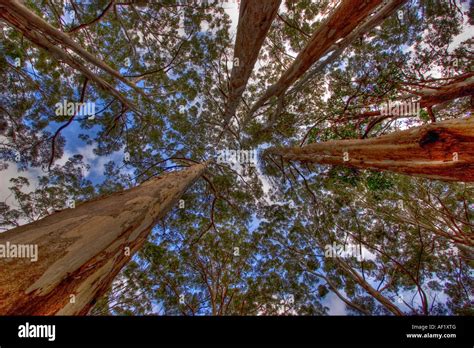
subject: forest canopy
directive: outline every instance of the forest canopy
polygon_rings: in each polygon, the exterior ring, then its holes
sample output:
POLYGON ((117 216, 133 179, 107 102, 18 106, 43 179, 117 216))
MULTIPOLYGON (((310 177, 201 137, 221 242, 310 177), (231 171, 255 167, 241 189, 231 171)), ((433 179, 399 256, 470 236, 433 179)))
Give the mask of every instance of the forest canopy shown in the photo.
POLYGON ((474 146, 473 1, 443 0, 228 0, 222 1, 0 0, 0 26, 0 314, 195 315, 473 315, 474 211, 474 146), (12 246, 36 245, 38 261, 12 256, 12 246))

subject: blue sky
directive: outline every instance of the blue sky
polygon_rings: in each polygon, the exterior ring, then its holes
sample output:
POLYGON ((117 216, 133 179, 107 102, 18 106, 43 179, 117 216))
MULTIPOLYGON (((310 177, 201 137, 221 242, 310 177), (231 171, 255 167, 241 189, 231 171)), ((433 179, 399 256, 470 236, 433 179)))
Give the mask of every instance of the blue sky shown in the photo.
MULTIPOLYGON (((86 178, 90 180, 94 183, 100 183, 104 178, 103 173, 105 164, 112 160, 119 164, 123 164, 124 150, 117 151, 107 156, 96 156, 93 151, 95 144, 89 145, 79 138, 78 135, 86 132, 91 135, 97 130, 93 128, 86 130, 81 129, 78 122, 71 122, 73 123, 63 130, 61 134, 66 140, 63 157, 54 164, 64 164, 68 158, 76 154, 80 154, 84 157, 84 162, 90 166, 90 170, 86 173, 86 178)), ((31 181, 32 185, 31 189, 34 189, 37 176, 43 174, 39 168, 32 168, 28 171, 19 173, 15 163, 11 162, 9 168, 2 172, 0 179, 0 201, 7 199, 7 203, 14 205, 15 203, 9 197, 10 193, 8 189, 10 179, 19 175, 25 176, 31 181)), ((322 303, 330 308, 330 314, 346 314, 345 305, 335 294, 330 293, 322 303)), ((466 24, 462 33, 456 37, 449 49, 453 50, 461 42, 472 36, 473 30, 472 26, 466 24)), ((226 10, 232 21, 231 32, 235 33, 238 17, 238 8, 230 3, 226 10)), ((265 192, 268 192, 271 188, 271 184, 263 175, 259 175, 265 192)), ((60 125, 60 123, 51 123, 47 129, 53 133, 60 125)), ((253 229, 257 228, 260 222, 255 216, 249 228, 253 229)), ((469 4, 467 2, 463 4, 463 9, 466 10, 469 4)), ((71 20, 67 14, 64 18, 67 23, 71 20)), ((436 76, 436 67, 433 67, 433 72, 436 76)), ((130 170, 123 166, 123 171, 130 171, 130 170)), ((405 294, 403 295, 408 297, 412 294, 405 294)), ((406 47, 407 52, 412 48, 406 47)), ((95 109, 100 111, 100 106, 95 109)), ((262 150, 266 145, 261 146, 262 150)), ((270 200, 266 203, 273 203, 270 200)), ((258 69, 259 64, 255 65, 258 69)))

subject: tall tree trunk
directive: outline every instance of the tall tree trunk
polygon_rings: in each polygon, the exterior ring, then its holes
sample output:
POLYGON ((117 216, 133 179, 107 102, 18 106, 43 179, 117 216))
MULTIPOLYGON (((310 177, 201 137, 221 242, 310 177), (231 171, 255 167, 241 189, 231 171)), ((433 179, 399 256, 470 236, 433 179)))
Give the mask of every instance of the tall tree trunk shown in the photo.
POLYGON ((3 18, 22 32, 29 31, 39 32, 48 37, 57 43, 65 46, 72 50, 88 62, 100 68, 129 86, 139 93, 144 93, 136 85, 125 78, 117 71, 84 49, 66 34, 52 26, 17 0, 0 0, 0 6, 3 10, 1 16, 3 18))
POLYGON ((298 55, 290 67, 283 73, 278 82, 268 88, 262 97, 255 103, 250 112, 250 116, 269 99, 274 96, 280 96, 317 61, 326 54, 337 41, 345 37, 365 20, 377 6, 381 4, 383 0, 353 0, 349 1, 344 1, 339 5, 328 19, 319 26, 312 36, 309 42, 305 47, 298 55))
MULTIPOLYGON (((464 97, 471 96, 471 99, 474 95, 474 73, 467 73, 457 77, 451 82, 435 88, 423 88, 417 91, 411 93, 420 97, 419 102, 421 108, 428 108, 453 100, 464 97)), ((360 115, 348 116, 337 120, 338 123, 344 122, 350 120, 358 120, 381 115, 380 109, 373 111, 369 111, 359 114, 360 115)), ((400 98, 402 100, 410 97, 413 95, 407 95, 400 98)))
POLYGON ((234 63, 229 84, 229 90, 227 102, 224 115, 224 130, 228 123, 235 113, 252 71, 265 38, 282 0, 268 0, 264 1, 246 0, 241 0, 239 18, 236 40, 234 50, 234 63))
POLYGON ((38 258, 36 262, 22 258, 0 258, 0 315, 86 315, 98 297, 107 291, 114 278, 131 257, 141 246, 158 220, 164 216, 175 204, 187 188, 199 178, 205 170, 207 163, 194 165, 182 171, 170 173, 150 180, 134 188, 82 204, 73 209, 67 209, 34 222, 0 234, 0 245, 34 245, 38 245, 38 258))
POLYGON ((408 0, 390 0, 388 1, 384 1, 380 8, 373 13, 366 21, 355 29, 341 41, 334 44, 329 51, 331 52, 329 56, 323 60, 320 61, 311 68, 291 89, 287 94, 292 94, 298 92, 305 86, 307 82, 315 78, 319 74, 323 72, 324 68, 336 60, 351 43, 371 30, 393 14, 396 10, 402 6, 408 0))
MULTIPOLYGON (((471 73, 466 75, 448 84, 435 88, 424 88, 419 91, 413 92, 417 95, 421 97, 419 102, 421 108, 426 108, 432 122, 436 122, 436 119, 432 109, 433 106, 440 104, 459 98, 465 97, 474 94, 474 78, 471 73)), ((404 116, 387 115, 381 116, 381 111, 377 111, 373 112, 368 112, 364 113, 367 117, 378 116, 370 121, 362 137, 362 138, 366 138, 371 130, 378 124, 387 119, 393 118, 394 116, 398 118, 403 118, 404 116)), ((359 116, 355 116, 356 120, 359 116)))
POLYGON ((427 88, 423 89, 415 93, 421 95, 420 106, 423 107, 428 107, 448 101, 462 97, 474 95, 474 76, 470 76, 460 81, 458 80, 452 83, 441 86, 435 89, 427 88))
POLYGON ((32 31, 23 33, 29 40, 50 53, 55 58, 67 64, 74 69, 82 73, 85 77, 94 82, 102 89, 119 100, 123 105, 132 110, 139 112, 139 108, 134 103, 128 99, 106 80, 97 75, 86 67, 82 62, 70 55, 59 47, 53 44, 48 40, 44 38, 41 34, 32 31))
POLYGON ((340 140, 312 144, 302 147, 280 148, 269 149, 268 153, 279 155, 286 161, 296 161, 335 165, 378 170, 385 170, 400 173, 442 180, 474 182, 474 118, 466 119, 457 119, 434 123, 370 139, 340 140))
POLYGON ((142 90, 123 77, 116 71, 99 59, 98 59, 88 52, 75 42, 66 34, 58 30, 45 21, 16 0, 0 0, 0 17, 18 30, 33 43, 49 52, 55 58, 62 61, 70 66, 74 69, 79 71, 92 81, 96 82, 100 88, 104 89, 119 100, 130 109, 139 112, 139 108, 136 106, 109 83, 94 73, 82 63, 82 61, 70 54, 59 46, 64 45, 72 50, 88 62, 100 68, 126 84, 142 95, 146 97, 142 90))

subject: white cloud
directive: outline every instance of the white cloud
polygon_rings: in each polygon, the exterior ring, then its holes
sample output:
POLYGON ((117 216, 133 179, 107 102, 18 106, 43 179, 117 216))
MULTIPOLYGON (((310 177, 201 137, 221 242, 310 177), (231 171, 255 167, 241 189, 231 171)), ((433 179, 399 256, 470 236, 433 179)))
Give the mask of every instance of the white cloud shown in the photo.
POLYGON ((328 314, 331 315, 347 315, 346 308, 346 304, 335 294, 331 292, 326 296, 325 301, 324 300, 326 306, 330 308, 328 314))
POLYGON ((41 175, 40 169, 36 168, 30 168, 26 171, 19 171, 16 162, 8 162, 8 168, 2 171, 0 177, 0 201, 5 203, 11 206, 16 206, 17 203, 14 198, 9 188, 12 184, 10 183, 10 179, 15 178, 22 176, 28 179, 30 183, 30 186, 25 188, 24 192, 30 192, 34 190, 38 183, 38 176, 41 175))

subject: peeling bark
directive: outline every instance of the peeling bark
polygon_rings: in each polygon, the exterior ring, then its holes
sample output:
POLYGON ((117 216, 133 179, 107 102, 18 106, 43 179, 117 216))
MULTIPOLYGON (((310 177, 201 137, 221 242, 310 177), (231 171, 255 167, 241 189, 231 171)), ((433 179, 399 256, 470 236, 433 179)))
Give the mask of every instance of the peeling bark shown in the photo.
POLYGON ((382 3, 382 0, 354 0, 350 1, 344 1, 336 8, 334 12, 326 21, 322 23, 314 33, 306 46, 298 55, 291 66, 283 73, 278 82, 268 88, 261 98, 255 103, 250 112, 251 115, 264 104, 269 99, 274 96, 280 96, 316 62, 327 53, 338 40, 342 39, 348 35, 370 15, 376 7, 382 3))
POLYGON ((229 84, 229 90, 227 102, 224 115, 224 130, 231 119, 234 116, 240 100, 259 54, 262 45, 269 29, 277 13, 281 0, 268 0, 264 1, 246 0, 241 0, 239 18, 236 40, 234 50, 234 60, 238 58, 238 65, 234 64, 229 84))
POLYGON ((158 220, 170 210, 188 187, 194 183, 204 172, 207 163, 192 166, 186 170, 170 173, 150 180, 134 188, 105 197, 83 203, 74 209, 67 209, 40 220, 8 231, 0 235, 0 244, 38 244, 38 259, 35 263, 28 259, 14 258, 0 258, 0 315, 85 315, 99 297, 105 293, 120 270, 141 246, 158 220), (71 295, 75 295, 75 303, 70 303, 71 295), (129 254, 125 253, 129 247, 129 254))
POLYGON ((474 118, 465 119, 457 119, 434 123, 370 139, 342 140, 311 144, 303 147, 281 148, 270 149, 267 153, 279 155, 286 161, 296 161, 345 166, 366 169, 388 171, 440 180, 474 182, 474 118))

